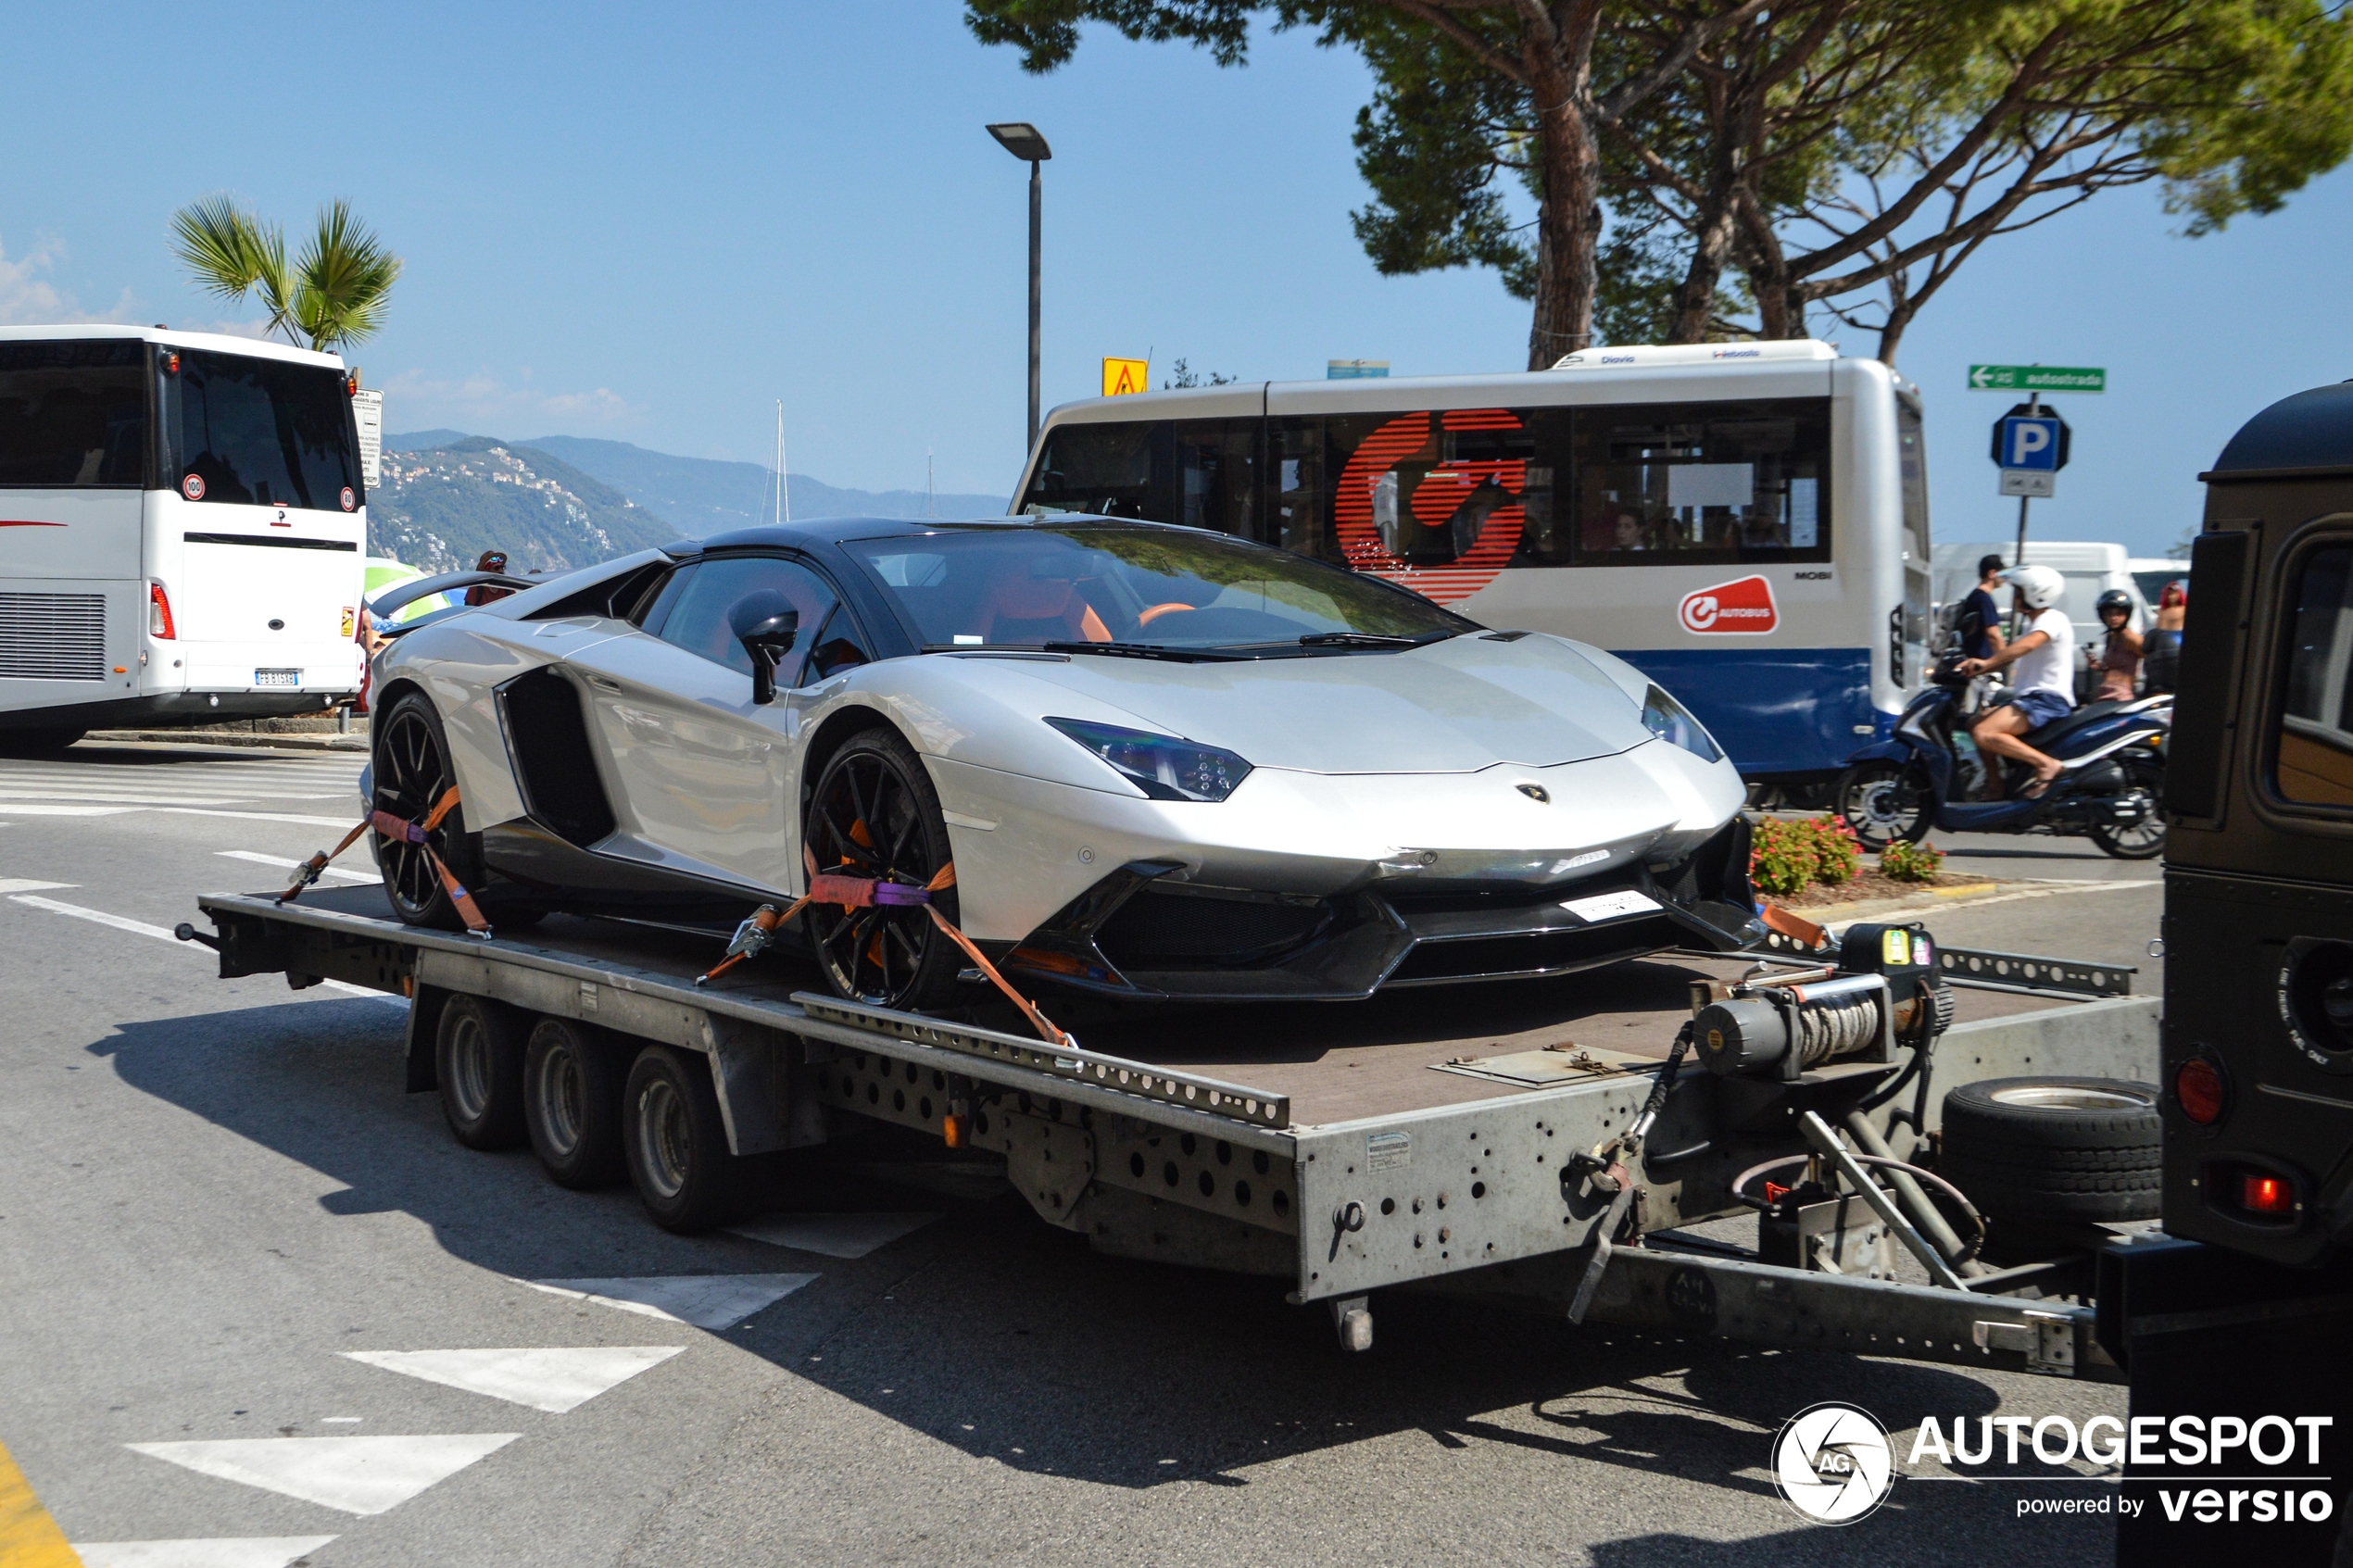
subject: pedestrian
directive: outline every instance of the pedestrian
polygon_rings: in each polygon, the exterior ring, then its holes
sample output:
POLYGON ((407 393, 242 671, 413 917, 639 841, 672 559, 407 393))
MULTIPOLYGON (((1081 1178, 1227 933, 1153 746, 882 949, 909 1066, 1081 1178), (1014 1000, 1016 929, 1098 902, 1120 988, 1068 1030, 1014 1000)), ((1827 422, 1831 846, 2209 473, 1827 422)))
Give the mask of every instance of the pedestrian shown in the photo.
MULTIPOLYGON (((469 606, 486 605, 511 596, 516 590, 482 583, 467 589, 462 602, 469 606)), ((476 562, 474 571, 505 573, 508 570, 509 558, 505 551, 494 549, 483 552, 476 562)))
POLYGON ((1979 560, 1979 582, 1963 601, 1963 608, 1957 625, 1960 634, 1962 658, 1973 659, 1991 659, 2006 644, 2000 626, 2000 613, 1995 595, 2003 586, 2004 559, 1997 554, 1988 554, 1979 560))
POLYGON ((2136 684, 2145 651, 2144 638, 2129 625, 2133 608, 2132 597, 2120 589, 2109 589, 2100 595, 2095 608, 2106 631, 2098 664, 2102 676, 2094 701, 2130 701, 2137 695, 2136 684))
POLYGON ((2168 583, 2162 590, 2154 625, 2145 637, 2145 688, 2151 694, 2171 692, 2176 686, 2186 611, 2187 579, 2178 579, 2168 583))

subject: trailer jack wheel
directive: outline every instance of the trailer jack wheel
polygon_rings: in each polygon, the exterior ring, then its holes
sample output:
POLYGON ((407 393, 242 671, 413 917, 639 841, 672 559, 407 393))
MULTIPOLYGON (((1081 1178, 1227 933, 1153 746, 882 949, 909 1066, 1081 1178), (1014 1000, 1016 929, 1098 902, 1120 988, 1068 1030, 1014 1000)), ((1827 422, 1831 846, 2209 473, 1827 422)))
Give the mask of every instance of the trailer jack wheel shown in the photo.
POLYGON ((1373 1319, 1369 1308, 1369 1297, 1362 1295, 1333 1299, 1328 1304, 1341 1347, 1352 1354, 1369 1351, 1373 1343, 1373 1319))

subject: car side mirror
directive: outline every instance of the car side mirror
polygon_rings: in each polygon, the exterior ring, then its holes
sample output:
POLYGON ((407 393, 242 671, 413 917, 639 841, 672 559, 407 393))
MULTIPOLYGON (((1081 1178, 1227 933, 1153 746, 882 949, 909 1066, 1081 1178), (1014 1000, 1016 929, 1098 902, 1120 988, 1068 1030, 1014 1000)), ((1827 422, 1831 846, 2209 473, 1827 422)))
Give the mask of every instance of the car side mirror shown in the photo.
POLYGON ((755 621, 738 633, 738 641, 747 652, 752 665, 754 705, 773 704, 776 694, 776 671, 784 657, 789 653, 798 636, 799 618, 797 610, 786 610, 755 621))

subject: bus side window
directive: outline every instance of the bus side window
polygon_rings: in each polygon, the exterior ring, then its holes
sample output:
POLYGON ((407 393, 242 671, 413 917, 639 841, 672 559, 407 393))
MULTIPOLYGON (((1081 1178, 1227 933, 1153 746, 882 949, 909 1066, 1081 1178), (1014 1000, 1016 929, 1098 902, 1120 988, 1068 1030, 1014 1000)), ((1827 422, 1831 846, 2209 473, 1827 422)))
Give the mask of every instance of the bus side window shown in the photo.
POLYGON ((1175 425, 1174 514, 1152 518, 1258 541, 1257 449, 1261 421, 1257 419, 1188 420, 1175 425))
POLYGON ((1159 521, 1177 521, 1174 480, 1173 427, 1167 420, 1068 424, 1049 432, 1032 483, 1022 500, 1025 510, 1071 511, 1159 521))
POLYGON ((1327 520, 1323 454, 1325 420, 1316 416, 1288 416, 1266 420, 1266 455, 1269 530, 1266 543, 1316 558, 1339 561, 1327 520))
POLYGON ((1586 408, 1579 411, 1576 436, 1579 508, 1577 555, 1580 564, 1639 564, 1665 555, 1692 563, 1830 559, 1828 399, 1586 408))

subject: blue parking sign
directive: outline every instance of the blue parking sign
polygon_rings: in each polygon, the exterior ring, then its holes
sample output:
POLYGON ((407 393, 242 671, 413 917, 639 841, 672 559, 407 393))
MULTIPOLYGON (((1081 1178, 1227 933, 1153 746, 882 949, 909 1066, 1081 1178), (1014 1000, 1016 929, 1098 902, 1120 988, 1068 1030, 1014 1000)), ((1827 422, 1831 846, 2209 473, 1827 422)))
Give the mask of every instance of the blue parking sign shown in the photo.
POLYGON ((2024 411, 2024 405, 1994 422, 1991 456, 1995 465, 2004 470, 2051 474, 2067 466, 2070 433, 2065 421, 2054 414, 2024 411))

